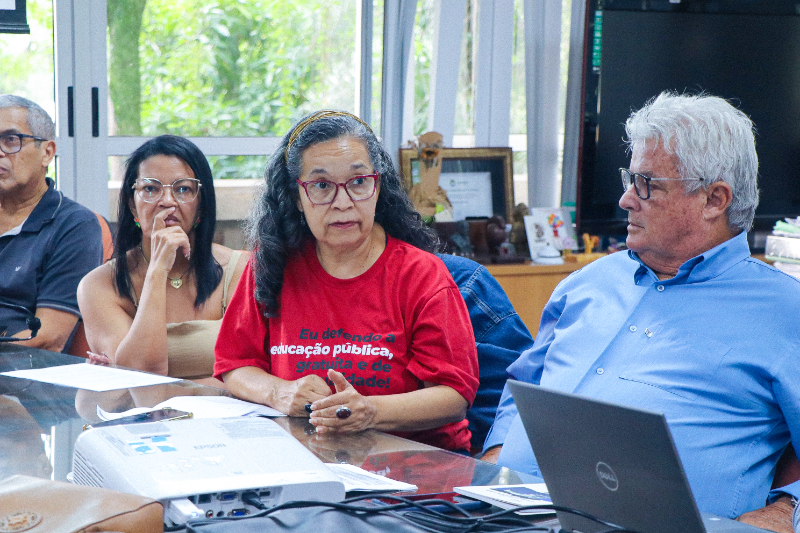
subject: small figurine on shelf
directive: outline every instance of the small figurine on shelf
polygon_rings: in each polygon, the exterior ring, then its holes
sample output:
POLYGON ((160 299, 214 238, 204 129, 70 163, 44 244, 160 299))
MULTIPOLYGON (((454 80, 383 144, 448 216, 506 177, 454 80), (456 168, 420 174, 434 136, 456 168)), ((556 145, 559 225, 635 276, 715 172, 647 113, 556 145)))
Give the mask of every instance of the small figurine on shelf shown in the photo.
POLYGON ((603 252, 593 252, 594 249, 599 246, 599 237, 596 235, 592 235, 585 233, 581 236, 584 243, 584 252, 575 254, 565 254, 564 261, 583 264, 588 263, 605 255, 603 252))
POLYGON ((509 236, 509 242, 514 245, 515 249, 521 253, 528 250, 528 243, 526 230, 524 221, 524 217, 530 214, 528 207, 523 203, 519 203, 514 208, 512 212, 512 225, 509 236))
POLYGON ((599 237, 596 235, 592 236, 587 233, 583 233, 582 238, 584 242, 584 249, 585 247, 584 253, 591 254, 594 248, 596 248, 599 244, 599 237))
POLYGON ((506 241, 507 235, 505 229, 505 221, 502 216, 496 215, 487 220, 486 225, 486 238, 490 255, 497 255, 499 247, 502 243, 506 241))
POLYGON ((613 237, 608 237, 608 244, 607 248, 608 253, 614 253, 618 251, 624 250, 628 249, 624 237, 621 241, 613 237))
POLYGON ((486 238, 489 250, 491 263, 523 263, 525 259, 518 256, 513 244, 509 242, 508 236, 512 225, 505 223, 503 216, 495 215, 487 220, 486 225, 486 238))
POLYGON ((474 257, 473 247, 470 242, 469 235, 469 223, 465 220, 455 222, 457 230, 449 239, 455 247, 455 254, 461 256, 470 258, 474 257))
POLYGON ((416 209, 427 223, 435 222, 447 222, 453 220, 453 208, 445 190, 439 186, 439 179, 441 172, 442 160, 440 154, 443 147, 443 136, 436 132, 428 132, 418 137, 418 142, 411 146, 417 148, 420 163, 419 171, 420 183, 413 184, 409 191, 409 195, 416 209))

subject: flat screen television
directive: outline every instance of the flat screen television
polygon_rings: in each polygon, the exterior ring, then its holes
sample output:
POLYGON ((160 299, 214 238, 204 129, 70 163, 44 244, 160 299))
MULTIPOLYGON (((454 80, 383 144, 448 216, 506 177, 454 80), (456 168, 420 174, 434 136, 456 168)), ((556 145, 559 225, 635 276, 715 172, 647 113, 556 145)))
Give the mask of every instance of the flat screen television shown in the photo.
POLYGON ((624 123, 632 110, 639 109, 651 98, 665 90, 695 93, 702 91, 726 98, 753 119, 757 129, 756 140, 759 157, 759 188, 761 193, 754 230, 769 230, 777 219, 800 216, 800 14, 800 3, 762 0, 711 1, 589 0, 586 65, 584 84, 584 112, 577 201, 577 223, 580 231, 595 234, 625 236, 626 214, 617 204, 622 191, 618 168, 629 166, 630 158, 624 142, 624 123))

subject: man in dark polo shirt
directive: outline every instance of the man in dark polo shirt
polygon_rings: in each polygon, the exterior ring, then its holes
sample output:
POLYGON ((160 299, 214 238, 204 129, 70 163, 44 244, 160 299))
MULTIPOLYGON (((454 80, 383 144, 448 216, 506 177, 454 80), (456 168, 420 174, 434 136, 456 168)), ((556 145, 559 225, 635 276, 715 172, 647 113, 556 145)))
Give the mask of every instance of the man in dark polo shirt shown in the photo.
POLYGON ((10 95, 0 95, 0 336, 30 337, 26 319, 29 315, 17 306, 26 308, 41 320, 41 328, 36 338, 18 343, 53 351, 65 350, 80 316, 76 295, 77 286, 82 277, 102 262, 102 237, 97 215, 69 199, 56 189, 53 180, 46 178, 47 169, 56 152, 54 124, 49 115, 38 105, 24 98, 10 95))

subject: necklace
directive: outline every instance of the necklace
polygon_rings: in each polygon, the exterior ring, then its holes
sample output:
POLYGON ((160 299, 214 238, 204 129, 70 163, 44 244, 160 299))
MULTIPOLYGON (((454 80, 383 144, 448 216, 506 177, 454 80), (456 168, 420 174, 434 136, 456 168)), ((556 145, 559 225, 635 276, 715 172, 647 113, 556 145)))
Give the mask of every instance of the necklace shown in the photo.
MULTIPOLYGON (((172 278, 167 275, 169 281, 171 286, 176 289, 180 289, 183 283, 182 277, 188 272, 191 267, 188 267, 182 274, 176 278, 172 278)), ((149 261, 145 255, 142 247, 140 243, 139 249, 143 259, 149 266, 149 261)))

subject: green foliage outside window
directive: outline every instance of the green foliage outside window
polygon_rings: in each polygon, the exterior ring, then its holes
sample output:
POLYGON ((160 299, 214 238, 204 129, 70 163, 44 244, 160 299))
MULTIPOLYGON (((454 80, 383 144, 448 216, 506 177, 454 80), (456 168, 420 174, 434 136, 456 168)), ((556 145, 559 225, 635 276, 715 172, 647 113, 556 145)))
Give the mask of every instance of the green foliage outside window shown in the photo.
MULTIPOLYGON (((108 0, 109 28, 109 89, 113 103, 111 134, 130 136, 170 133, 187 136, 282 136, 297 119, 317 108, 334 108, 354 111, 356 60, 356 1, 303 0, 288 2, 281 0, 108 0)), ((229 156, 216 158, 215 177, 255 177, 263 172, 263 158, 229 156)))
POLYGON ((421 0, 417 3, 413 50, 415 63, 414 68, 414 116, 413 133, 418 136, 428 131, 428 119, 430 99, 430 90, 433 50, 434 4, 433 0, 421 0))
POLYGON ((54 95, 53 34, 53 24, 52 3, 48 0, 27 0, 28 22, 31 28, 31 34, 0 34, 0 59, 0 94, 13 94, 25 97, 34 101, 51 114, 55 111, 54 95))

